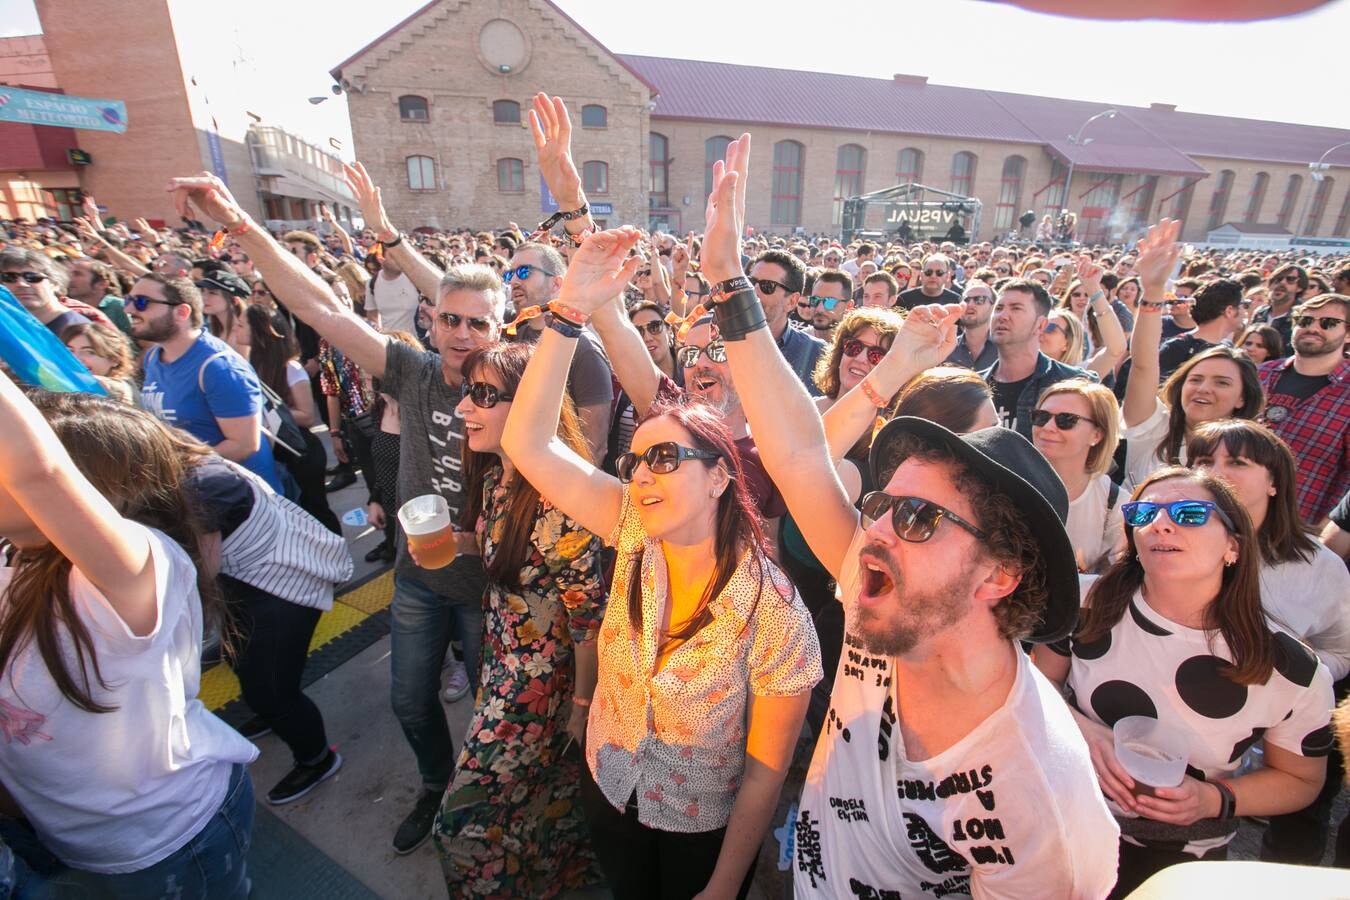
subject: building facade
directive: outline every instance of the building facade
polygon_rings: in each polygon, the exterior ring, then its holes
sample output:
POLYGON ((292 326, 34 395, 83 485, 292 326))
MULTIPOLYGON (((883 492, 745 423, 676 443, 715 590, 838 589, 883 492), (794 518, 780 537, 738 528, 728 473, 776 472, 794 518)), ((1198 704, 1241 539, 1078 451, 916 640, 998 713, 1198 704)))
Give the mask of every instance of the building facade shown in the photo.
POLYGON ((462 0, 433 0, 331 72, 348 94, 356 153, 383 187, 385 201, 396 221, 406 226, 498 228, 513 220, 526 228, 553 210, 536 168, 526 112, 536 91, 559 92, 574 118, 573 150, 589 200, 606 223, 652 225, 678 233, 702 229, 712 164, 731 139, 748 130, 755 136, 746 223, 760 232, 839 233, 844 199, 899 184, 919 183, 981 201, 980 240, 1007 235, 1027 210, 1039 217, 1068 208, 1079 217, 1078 236, 1086 241, 1120 241, 1164 214, 1184 219, 1183 239, 1198 242, 1223 224, 1268 225, 1310 238, 1345 239, 1350 232, 1350 147, 1328 158, 1328 168, 1310 170, 1327 149, 1350 140, 1350 131, 1195 114, 1159 102, 1142 109, 928 84, 922 76, 896 75, 892 80, 613 54, 548 0, 501 0, 488 8, 462 0))

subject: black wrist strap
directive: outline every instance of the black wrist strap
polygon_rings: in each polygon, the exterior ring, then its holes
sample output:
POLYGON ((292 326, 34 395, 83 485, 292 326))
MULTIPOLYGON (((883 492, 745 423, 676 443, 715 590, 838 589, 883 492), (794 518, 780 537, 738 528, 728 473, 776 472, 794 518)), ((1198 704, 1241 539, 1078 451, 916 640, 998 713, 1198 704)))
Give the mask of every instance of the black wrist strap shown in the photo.
POLYGON ((569 322, 554 314, 545 317, 545 322, 546 326, 555 331, 568 338, 579 338, 584 326, 579 326, 569 322))
POLYGON ((558 211, 539 224, 534 234, 541 234, 549 232, 559 221, 573 221, 589 215, 589 206, 583 203, 578 209, 569 211, 558 211))
POLYGON ((714 321, 723 339, 729 341, 744 340, 747 335, 768 325, 762 305, 753 289, 736 291, 715 304, 713 308, 714 321))
POLYGON ((386 249, 395 247, 402 243, 404 236, 401 231, 396 231, 394 238, 388 241, 380 241, 379 243, 386 249))
POLYGON ((1234 793, 1228 785, 1221 781, 1215 781, 1211 782, 1219 792, 1221 800, 1221 806, 1217 818, 1221 820, 1232 820, 1235 816, 1236 799, 1234 793))

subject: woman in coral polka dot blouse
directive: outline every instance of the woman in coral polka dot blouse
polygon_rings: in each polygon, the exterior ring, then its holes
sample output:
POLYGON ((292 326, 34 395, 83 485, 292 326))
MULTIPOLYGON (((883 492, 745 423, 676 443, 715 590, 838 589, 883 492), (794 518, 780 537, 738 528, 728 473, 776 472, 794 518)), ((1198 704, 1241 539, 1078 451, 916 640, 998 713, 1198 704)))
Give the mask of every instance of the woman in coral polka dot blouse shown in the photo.
POLYGON ((1237 816, 1270 816, 1303 808, 1317 795, 1325 775, 1333 703, 1330 673, 1309 648, 1285 632, 1270 630, 1262 611, 1259 587, 1260 550, 1249 516, 1225 480, 1174 466, 1149 475, 1122 508, 1127 532, 1127 553, 1090 589, 1077 632, 1055 653, 1037 648, 1036 661, 1046 675, 1062 685, 1090 750, 1101 786, 1121 828, 1120 873, 1113 897, 1123 897, 1155 872, 1171 864, 1197 859, 1223 859, 1237 828, 1237 816), (1177 787, 1151 787, 1135 781, 1116 757, 1112 727, 1125 716, 1153 717, 1185 743, 1186 773, 1177 787), (1245 751, 1262 744, 1266 767, 1238 776, 1245 751))
POLYGON ((554 439, 555 424, 577 335, 590 311, 618 296, 641 258, 624 259, 639 235, 627 229, 594 235, 577 251, 569 266, 553 315, 517 391, 502 443, 509 457, 551 503, 618 549, 613 588, 599 638, 599 682, 591 705, 585 749, 591 778, 583 787, 595 847, 616 898, 746 896, 753 861, 770 821, 803 722, 810 690, 822 677, 819 649, 811 618, 790 582, 767 556, 760 522, 746 489, 735 448, 720 412, 701 402, 654 406, 634 434, 631 452, 617 460, 618 479, 593 467, 554 439))

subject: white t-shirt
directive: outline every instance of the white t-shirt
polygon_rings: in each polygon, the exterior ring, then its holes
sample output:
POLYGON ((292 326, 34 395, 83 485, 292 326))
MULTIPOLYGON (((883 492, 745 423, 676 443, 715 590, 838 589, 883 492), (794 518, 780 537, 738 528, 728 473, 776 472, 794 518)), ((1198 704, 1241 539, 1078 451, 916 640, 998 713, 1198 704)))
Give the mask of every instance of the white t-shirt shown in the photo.
POLYGON ((392 280, 385 278, 382 273, 370 279, 366 302, 367 312, 379 312, 381 329, 385 331, 404 331, 414 335, 419 292, 404 272, 392 280))
POLYGON ((1262 565, 1260 572, 1261 600, 1268 617, 1278 626, 1284 628, 1308 644, 1330 671, 1334 682, 1350 674, 1350 575, 1343 560, 1319 541, 1312 561, 1291 561, 1272 566, 1262 565))
MULTIPOLYGON (((1120 438, 1127 441, 1125 471, 1123 487, 1130 492, 1152 472, 1167 465, 1157 457, 1158 446, 1166 438, 1170 412, 1160 399, 1156 399, 1153 414, 1132 427, 1126 427, 1122 414, 1120 438)), ((1184 441, 1178 453, 1182 466, 1186 461, 1184 441)))
POLYGON ((286 366, 286 378, 288 387, 295 387, 295 386, 308 383, 310 377, 301 364, 296 360, 292 359, 287 361, 286 366))
MULTIPOLYGON (((952 747, 928 759, 912 763, 906 755, 891 688, 894 659, 871 656, 847 633, 824 730, 817 744, 802 795, 795 833, 794 889, 796 898, 923 897, 1102 898, 1115 883, 1119 831, 1101 796, 1085 743, 1061 695, 1018 650, 1016 677, 1005 704, 952 747)), ((855 597, 858 591, 857 538, 840 586, 844 597, 855 597)))
MULTIPOLYGON (((1136 592, 1125 613, 1106 637, 1088 644, 1071 641, 1071 664, 1067 682, 1072 703, 1087 717, 1111 728, 1122 716, 1139 715, 1157 718, 1187 734, 1189 745, 1188 773, 1209 779, 1234 777, 1246 750, 1261 740, 1301 756, 1325 756, 1332 742, 1329 719, 1333 703, 1330 673, 1308 648, 1282 631, 1276 630, 1276 669, 1264 685, 1241 685, 1221 675, 1233 658, 1221 634, 1186 627, 1161 616, 1136 592)), ((1185 840, 1184 851, 1199 856, 1232 840, 1238 822, 1202 821, 1156 838, 1161 841, 1185 840)), ((1145 832, 1158 832, 1157 823, 1143 821, 1110 803, 1113 812, 1122 821, 1123 839, 1142 846, 1151 843, 1145 832)))
POLYGON ((1115 551, 1124 541, 1121 505, 1129 500, 1129 495, 1122 489, 1118 489, 1115 504, 1108 509, 1112 483, 1104 473, 1093 479, 1078 498, 1070 502, 1066 530, 1076 554, 1081 556, 1091 568, 1095 569, 1099 560, 1115 551))
MULTIPOLYGON (((136 637, 97 590, 77 569, 70 573, 71 600, 92 641, 107 690, 93 679, 91 698, 115 711, 88 714, 63 698, 35 646, 31 643, 16 655, 0 687, 0 776, 44 843, 69 867, 101 873, 135 872, 164 860, 198 834, 223 803, 233 763, 250 763, 259 753, 251 743, 205 709, 199 698, 202 613, 194 566, 180 547, 159 532, 129 523, 127 529, 141 531, 151 545, 159 619, 150 635, 136 637)), ((72 672, 79 678, 68 631, 58 632, 72 672)), ((0 602, 5 602, 13 569, 0 566, 0 602)))

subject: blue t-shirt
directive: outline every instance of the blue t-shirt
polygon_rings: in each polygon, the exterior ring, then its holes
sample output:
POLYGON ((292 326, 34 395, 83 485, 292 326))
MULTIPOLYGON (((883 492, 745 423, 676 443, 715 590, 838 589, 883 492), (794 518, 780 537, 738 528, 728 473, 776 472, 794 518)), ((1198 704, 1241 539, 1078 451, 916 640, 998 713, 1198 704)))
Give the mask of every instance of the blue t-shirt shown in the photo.
MULTIPOLYGON (((162 361, 160 347, 153 348, 145 357, 141 402, 143 407, 164 421, 186 431, 213 448, 225 438, 216 420, 254 415, 262 410, 263 400, 258 379, 250 364, 222 341, 203 330, 195 344, 184 354, 172 362, 162 361)), ((262 478, 278 493, 285 493, 273 460, 270 441, 264 432, 258 450, 242 461, 242 465, 262 478)))

